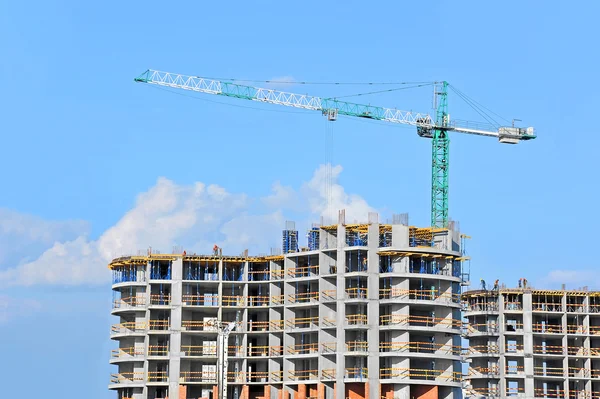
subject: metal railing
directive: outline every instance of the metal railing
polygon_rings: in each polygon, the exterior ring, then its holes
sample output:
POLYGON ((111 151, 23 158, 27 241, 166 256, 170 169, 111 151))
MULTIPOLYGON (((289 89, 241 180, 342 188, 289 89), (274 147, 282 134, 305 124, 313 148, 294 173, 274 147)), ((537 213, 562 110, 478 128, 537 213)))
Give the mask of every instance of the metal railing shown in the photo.
POLYGON ((193 306, 219 306, 220 298, 217 294, 186 294, 182 295, 182 305, 193 306))
POLYGON ((439 318, 424 316, 418 316, 399 314, 394 315, 380 315, 380 326, 395 325, 407 325, 412 326, 435 327, 443 327, 455 329, 460 329, 463 324, 461 320, 445 318, 439 318))
POLYGON ((317 327, 319 323, 319 319, 317 315, 313 317, 299 318, 286 319, 286 327, 291 328, 306 328, 317 327))
POLYGON ((462 378, 462 374, 459 372, 450 372, 446 370, 414 369, 416 368, 382 368, 380 371, 380 379, 410 379, 433 380, 452 382, 460 382, 462 378))
POLYGON ((181 345, 181 352, 183 352, 184 356, 213 356, 213 357, 217 355, 216 345, 181 345))
POLYGON ((122 384, 140 382, 144 382, 145 380, 144 376, 144 372, 125 372, 119 373, 111 374, 110 383, 113 384, 122 384))
POLYGON ((539 376, 561 377, 563 377, 564 373, 564 369, 561 367, 545 367, 538 366, 534 367, 534 375, 539 376))
POLYGON ((318 353, 319 346, 318 343, 309 343, 307 344, 291 345, 286 348, 286 351, 288 355, 310 354, 314 353, 318 353))
POLYGON ((351 341, 346 343, 346 351, 351 352, 364 352, 368 351, 368 342, 364 341, 351 341))
POLYGON ((323 290, 325 291, 321 291, 321 299, 324 301, 332 301, 336 300, 337 291, 335 290, 323 290))
POLYGON ((135 357, 137 357, 144 356, 145 352, 143 346, 142 348, 138 347, 123 347, 125 348, 120 348, 111 350, 111 358, 135 357))
POLYGON ((147 381, 150 382, 168 382, 168 372, 164 371, 150 371, 149 373, 148 371, 147 381))
POLYGON ((250 307, 263 306, 269 306, 271 300, 271 296, 249 296, 247 297, 248 301, 248 306, 250 307))
POLYGON ((246 304, 246 297, 241 295, 231 295, 229 296, 222 296, 222 306, 227 307, 238 307, 245 306, 246 304))
POLYGON ((148 325, 148 329, 152 331, 164 331, 169 330, 170 326, 170 322, 171 321, 167 320, 155 319, 157 320, 149 320, 148 325))
POLYGON ((144 322, 126 322, 124 323, 116 324, 111 326, 111 335, 117 334, 140 333, 144 333, 148 325, 144 322))
POLYGON ((363 314, 349 314, 351 315, 346 315, 346 323, 349 325, 359 325, 364 326, 368 325, 368 319, 367 315, 363 314))
POLYGON ((368 369, 366 368, 361 367, 359 368, 345 368, 345 376, 343 377, 350 379, 367 379, 368 377, 368 369))
POLYGON ((345 291, 347 300, 348 299, 367 299, 368 295, 368 289, 366 288, 347 288, 345 291))
POLYGON ((318 379, 318 370, 291 370, 293 371, 288 371, 288 379, 298 381, 310 380, 314 380, 318 379))
POLYGON ((437 344, 430 342, 381 342, 379 346, 379 352, 401 352, 424 353, 436 353, 450 355, 460 355, 462 350, 462 346, 454 346, 450 344, 437 344))
POLYGON ((312 266, 307 266, 292 268, 287 268, 287 275, 292 278, 311 277, 317 277, 319 274, 319 265, 314 265, 312 266))
POLYGON ((151 294, 150 297, 150 305, 170 305, 171 303, 171 295, 169 294, 151 294))
POLYGON ((564 332, 562 325, 546 324, 540 323, 536 323, 532 325, 532 331, 535 333, 558 334, 563 334, 564 332))
POLYGON ((314 302, 318 302, 319 300, 319 292, 306 292, 308 293, 293 294, 289 294, 287 297, 289 305, 290 304, 309 303, 314 302))
POLYGON ((113 300, 113 309, 131 308, 138 307, 143 307, 145 304, 145 297, 141 296, 131 296, 113 300))
POLYGON ((169 350, 168 346, 158 345, 150 345, 148 348, 148 356, 168 356, 169 350))
POLYGON ((203 371, 188 371, 184 372, 180 372, 180 381, 185 383, 196 382, 200 382, 217 383, 217 374, 215 370, 215 372, 203 371))

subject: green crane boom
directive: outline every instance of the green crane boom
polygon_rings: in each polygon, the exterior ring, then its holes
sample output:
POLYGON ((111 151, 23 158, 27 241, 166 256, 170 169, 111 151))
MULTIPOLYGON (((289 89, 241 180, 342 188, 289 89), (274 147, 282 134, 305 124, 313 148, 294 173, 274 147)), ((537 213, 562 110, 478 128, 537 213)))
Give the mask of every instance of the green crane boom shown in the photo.
POLYGON ((429 114, 404 111, 396 109, 340 101, 334 98, 324 98, 244 85, 212 79, 151 70, 148 70, 134 80, 137 82, 241 99, 311 110, 319 111, 331 121, 335 121, 339 115, 364 118, 415 126, 419 136, 432 139, 432 181, 431 204, 431 223, 432 227, 445 228, 448 224, 448 196, 449 142, 448 131, 498 138, 500 143, 516 144, 522 141, 537 138, 532 127, 523 128, 514 126, 506 127, 495 127, 491 125, 461 121, 450 121, 447 101, 448 83, 444 81, 436 84, 437 107, 435 122, 429 114))

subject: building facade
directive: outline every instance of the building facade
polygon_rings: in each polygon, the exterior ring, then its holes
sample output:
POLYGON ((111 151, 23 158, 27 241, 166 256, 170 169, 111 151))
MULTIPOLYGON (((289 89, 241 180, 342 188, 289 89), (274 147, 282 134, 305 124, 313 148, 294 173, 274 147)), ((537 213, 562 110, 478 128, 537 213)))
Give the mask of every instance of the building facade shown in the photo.
POLYGON ((111 329, 111 337, 117 344, 110 361, 116 366, 108 388, 117 392, 118 399, 199 398, 216 399, 217 334, 210 320, 234 321, 238 323, 228 342, 228 399, 359 399, 440 397, 448 399, 461 397, 461 257, 459 233, 448 229, 416 228, 399 223, 351 225, 341 222, 336 225, 315 227, 308 232, 308 248, 298 248, 298 233, 290 229, 283 231, 283 246, 288 253, 263 257, 211 255, 155 254, 117 258, 111 262, 114 301, 112 312, 119 320, 111 329))
POLYGON ((600 292, 555 290, 543 290, 519 288, 494 291, 475 290, 463 293, 464 313, 466 323, 464 332, 469 344, 465 354, 468 364, 468 372, 465 378, 467 386, 466 392, 471 396, 504 397, 589 399, 600 398, 600 292))

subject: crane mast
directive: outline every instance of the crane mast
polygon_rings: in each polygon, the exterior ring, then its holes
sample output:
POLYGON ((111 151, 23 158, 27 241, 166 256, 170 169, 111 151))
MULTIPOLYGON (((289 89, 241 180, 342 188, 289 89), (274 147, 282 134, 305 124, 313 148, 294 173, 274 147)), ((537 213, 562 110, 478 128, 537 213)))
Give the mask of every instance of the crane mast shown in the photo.
POLYGON ((447 228, 449 219, 448 202, 449 180, 449 141, 448 133, 452 132, 498 138, 500 143, 513 144, 537 138, 533 127, 497 127, 492 125, 462 121, 451 121, 448 112, 448 85, 446 81, 436 83, 435 94, 437 101, 435 120, 427 113, 416 113, 390 108, 352 103, 332 98, 324 98, 244 85, 207 78, 177 74, 152 70, 148 70, 133 80, 137 82, 192 91, 207 94, 223 96, 321 112, 330 121, 336 121, 339 115, 364 118, 393 123, 415 126, 420 137, 432 139, 431 223, 432 227, 447 228))

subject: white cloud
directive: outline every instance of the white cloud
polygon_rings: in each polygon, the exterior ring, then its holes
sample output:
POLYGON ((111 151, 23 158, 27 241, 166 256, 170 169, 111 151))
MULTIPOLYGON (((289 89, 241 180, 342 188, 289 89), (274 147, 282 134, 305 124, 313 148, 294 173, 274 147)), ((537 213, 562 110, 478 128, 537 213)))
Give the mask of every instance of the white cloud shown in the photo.
POLYGON ((561 284, 565 284, 567 289, 576 289, 586 286, 591 289, 594 288, 600 288, 597 283, 597 272, 592 270, 580 269, 575 270, 551 270, 541 281, 543 285, 555 288, 560 288, 561 284))
MULTIPOLYGON (((96 240, 89 240, 85 233, 52 242, 43 253, 34 260, 23 260, 10 268, 0 271, 0 286, 45 284, 70 285, 107 283, 109 275, 106 266, 110 260, 118 256, 134 254, 149 247, 169 253, 174 245, 181 245, 187 252, 208 253, 215 243, 224 248, 224 253, 236 255, 249 248, 251 254, 269 253, 271 247, 281 246, 280 232, 285 222, 285 211, 291 210, 302 215, 302 223, 309 223, 340 209, 346 209, 346 218, 350 222, 355 219, 366 220, 368 212, 373 210, 364 199, 356 195, 348 194, 337 180, 343 168, 322 165, 314 173, 311 179, 297 191, 278 182, 273 185, 271 194, 261 198, 253 199, 244 194, 231 193, 222 187, 200 183, 189 185, 179 185, 165 178, 159 178, 155 186, 138 196, 135 206, 96 240), (256 204, 261 204, 267 209, 257 210, 256 204)), ((29 231, 26 227, 21 233, 30 236, 45 236, 48 231, 29 231)))

